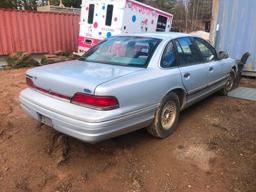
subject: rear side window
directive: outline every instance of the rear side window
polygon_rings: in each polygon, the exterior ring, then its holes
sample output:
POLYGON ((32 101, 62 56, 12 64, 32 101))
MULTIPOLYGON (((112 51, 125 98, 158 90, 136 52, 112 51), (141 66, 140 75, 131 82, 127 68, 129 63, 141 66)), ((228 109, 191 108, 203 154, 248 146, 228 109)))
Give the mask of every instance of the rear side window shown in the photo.
POLYGON ((92 24, 94 19, 94 13, 95 5, 94 4, 90 4, 89 6, 88 19, 88 24, 92 24))
POLYGON ((203 58, 204 62, 208 62, 212 61, 216 59, 216 54, 213 47, 211 47, 211 45, 205 41, 199 38, 193 38, 193 39, 195 43, 199 49, 203 58))
POLYGON ((112 22, 113 10, 113 5, 108 5, 107 8, 107 13, 106 18, 105 25, 110 26, 111 26, 112 22))
POLYGON ((161 61, 161 67, 166 68, 167 68, 171 67, 176 66, 176 57, 174 47, 172 42, 170 42, 166 47, 163 54, 161 61))
POLYGON ((176 42, 177 49, 179 57, 180 64, 182 65, 197 64, 202 62, 203 60, 201 56, 199 51, 195 45, 194 47, 194 45, 190 39, 190 38, 185 37, 183 38, 178 39, 174 42, 176 42))
POLYGON ((157 23, 157 27, 156 31, 165 31, 167 23, 167 17, 165 17, 160 15, 159 14, 157 23))

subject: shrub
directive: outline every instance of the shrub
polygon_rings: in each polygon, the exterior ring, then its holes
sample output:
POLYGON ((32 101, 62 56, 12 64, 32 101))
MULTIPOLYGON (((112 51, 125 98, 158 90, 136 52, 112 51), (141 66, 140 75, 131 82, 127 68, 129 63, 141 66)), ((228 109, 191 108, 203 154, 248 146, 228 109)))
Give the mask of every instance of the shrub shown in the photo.
POLYGON ((63 51, 59 50, 61 51, 56 51, 54 54, 58 56, 64 56, 68 57, 73 54, 70 54, 72 53, 65 51, 63 51))
POLYGON ((31 54, 22 51, 18 51, 18 52, 13 53, 8 56, 7 59, 8 67, 13 68, 18 68, 27 67, 38 66, 40 65, 39 62, 32 58, 31 54))
POLYGON ((61 62, 65 61, 70 60, 69 58, 65 56, 51 55, 44 55, 41 60, 41 65, 43 65, 55 63, 61 62))

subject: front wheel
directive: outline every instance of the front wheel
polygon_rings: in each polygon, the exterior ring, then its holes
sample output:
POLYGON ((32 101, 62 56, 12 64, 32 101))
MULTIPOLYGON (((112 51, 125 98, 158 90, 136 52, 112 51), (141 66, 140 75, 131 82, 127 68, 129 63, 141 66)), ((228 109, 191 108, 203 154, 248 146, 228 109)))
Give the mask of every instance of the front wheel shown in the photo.
POLYGON ((152 125, 147 128, 147 131, 152 135, 159 138, 164 138, 168 136, 174 132, 177 126, 178 121, 180 113, 180 103, 177 94, 172 92, 165 96, 162 102, 157 110, 155 114, 155 117, 153 122, 152 125))
POLYGON ((221 94, 226 96, 228 93, 229 92, 234 88, 235 82, 235 77, 236 79, 235 75, 235 71, 233 70, 230 72, 225 85, 223 89, 221 90, 221 94))

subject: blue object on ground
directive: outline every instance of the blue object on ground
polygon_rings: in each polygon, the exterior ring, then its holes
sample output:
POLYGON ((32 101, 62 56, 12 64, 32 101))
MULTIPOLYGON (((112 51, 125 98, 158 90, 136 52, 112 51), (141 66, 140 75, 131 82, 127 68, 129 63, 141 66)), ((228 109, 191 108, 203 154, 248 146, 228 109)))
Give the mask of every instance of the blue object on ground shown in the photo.
POLYGON ((239 87, 233 90, 229 93, 228 92, 228 96, 236 98, 249 100, 256 101, 256 89, 254 88, 239 87))

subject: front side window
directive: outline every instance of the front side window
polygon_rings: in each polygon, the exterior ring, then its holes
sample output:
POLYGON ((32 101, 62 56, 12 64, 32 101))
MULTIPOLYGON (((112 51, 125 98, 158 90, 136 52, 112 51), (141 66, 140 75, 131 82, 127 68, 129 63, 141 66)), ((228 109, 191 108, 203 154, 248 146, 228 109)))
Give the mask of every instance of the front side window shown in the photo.
POLYGON ((212 61, 216 59, 215 52, 211 46, 212 45, 210 45, 206 42, 203 40, 199 38, 194 38, 194 41, 197 46, 199 49, 202 55, 204 62, 207 62, 212 61))
POLYGON ((140 37, 124 36, 122 37, 113 37, 97 45, 88 51, 80 60, 91 62, 110 64, 116 65, 129 66, 142 67, 146 67, 150 59, 161 40, 154 38, 140 37))
POLYGON ((167 17, 165 17, 160 15, 159 14, 157 23, 157 27, 156 31, 162 32, 160 31, 164 32, 166 29, 167 21, 167 17))
POLYGON ((113 5, 108 5, 107 8, 107 13, 105 23, 107 26, 111 26, 112 22, 113 10, 113 5))
POLYGON ((161 67, 166 68, 172 67, 176 65, 176 57, 174 47, 172 42, 170 42, 166 47, 163 54, 161 61, 161 67))
POLYGON ((89 6, 88 17, 88 24, 92 24, 94 19, 94 13, 95 5, 94 4, 90 4, 89 6))
POLYGON ((195 47, 190 39, 191 38, 183 37, 185 38, 180 38, 175 41, 176 43, 178 53, 179 57, 180 64, 183 65, 195 64, 200 63, 202 62, 202 58, 199 51, 196 46, 195 47))

